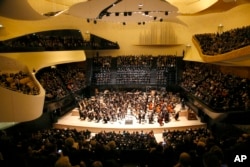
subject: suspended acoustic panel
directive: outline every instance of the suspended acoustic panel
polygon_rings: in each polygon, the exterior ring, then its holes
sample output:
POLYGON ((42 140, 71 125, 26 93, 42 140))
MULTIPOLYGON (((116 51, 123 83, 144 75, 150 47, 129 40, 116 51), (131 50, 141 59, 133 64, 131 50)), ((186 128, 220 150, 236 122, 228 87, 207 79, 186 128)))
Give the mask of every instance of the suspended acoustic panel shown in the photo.
POLYGON ((69 8, 68 13, 71 15, 91 20, 96 20, 112 22, 131 22, 154 21, 174 21, 178 23, 180 22, 176 17, 178 14, 178 8, 172 5, 168 2, 159 0, 143 0, 145 1, 137 0, 108 0, 104 1, 100 0, 90 0, 92 1, 83 2, 76 4, 69 8))

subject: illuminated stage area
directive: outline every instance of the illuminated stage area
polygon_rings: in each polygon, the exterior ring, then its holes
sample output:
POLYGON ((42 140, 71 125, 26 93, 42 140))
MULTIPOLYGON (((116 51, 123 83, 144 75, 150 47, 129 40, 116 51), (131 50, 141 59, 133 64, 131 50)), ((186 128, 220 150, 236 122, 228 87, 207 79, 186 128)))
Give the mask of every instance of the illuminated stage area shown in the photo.
MULTIPOLYGON (((130 123, 126 123, 126 119, 120 120, 113 122, 108 121, 110 122, 105 123, 101 120, 100 122, 85 120, 81 120, 79 116, 79 112, 78 109, 75 109, 70 112, 59 119, 58 120, 54 125, 55 128, 69 128, 79 130, 87 130, 87 129, 93 133, 97 133, 103 131, 109 132, 111 131, 120 132, 125 130, 130 132, 141 131, 146 132, 153 131, 158 141, 161 140, 161 136, 163 131, 166 130, 185 130, 190 128, 193 129, 197 128, 206 127, 206 124, 201 122, 200 118, 196 115, 195 116, 196 119, 189 120, 188 115, 188 111, 185 109, 180 109, 179 117, 177 121, 173 116, 170 116, 170 121, 161 126, 157 121, 157 120, 156 116, 154 119, 154 123, 150 125, 146 119, 145 122, 139 123, 135 116, 131 115, 130 117, 131 121, 130 123)), ((178 104, 177 108, 180 107, 178 104)))

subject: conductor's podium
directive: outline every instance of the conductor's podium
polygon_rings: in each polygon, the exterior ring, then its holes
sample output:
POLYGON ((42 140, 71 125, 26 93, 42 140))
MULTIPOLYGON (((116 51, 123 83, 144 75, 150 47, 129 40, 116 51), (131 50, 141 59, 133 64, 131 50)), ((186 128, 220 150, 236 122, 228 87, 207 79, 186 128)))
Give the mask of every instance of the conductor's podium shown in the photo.
POLYGON ((133 123, 133 116, 129 114, 128 113, 125 117, 125 124, 128 125, 132 125, 133 123))

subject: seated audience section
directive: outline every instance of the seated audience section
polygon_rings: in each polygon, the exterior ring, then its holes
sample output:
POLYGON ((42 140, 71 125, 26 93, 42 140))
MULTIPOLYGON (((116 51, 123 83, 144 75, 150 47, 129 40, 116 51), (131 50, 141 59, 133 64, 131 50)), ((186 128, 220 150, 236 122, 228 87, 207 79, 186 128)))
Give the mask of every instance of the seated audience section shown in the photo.
POLYGON ((184 68, 180 85, 184 90, 197 99, 198 99, 204 103, 216 112, 244 111, 249 111, 250 107, 250 96, 249 92, 250 88, 250 82, 249 78, 240 77, 236 75, 231 74, 227 74, 220 72, 219 66, 215 65, 201 63, 189 62, 185 62, 185 66, 184 68))
POLYGON ((162 87, 176 85, 177 81, 177 75, 178 70, 177 65, 178 62, 182 61, 181 58, 174 55, 161 55, 157 56, 147 55, 124 55, 115 57, 107 56, 101 56, 103 57, 97 56, 93 57, 93 63, 92 85, 100 86, 107 85, 111 85, 132 87, 132 86, 136 87, 146 86, 144 85, 151 86, 149 85, 158 86, 164 86, 162 87))
POLYGON ((82 96, 82 93, 86 86, 86 80, 85 71, 86 71, 84 62, 82 63, 73 63, 57 65, 57 66, 46 67, 40 70, 36 73, 36 77, 42 86, 45 90, 46 94, 45 95, 45 101, 43 111, 48 112, 46 111, 52 112, 58 116, 62 115, 66 112, 70 110, 75 107, 77 99, 82 96))
POLYGON ((42 114, 42 110, 44 102, 44 93, 43 89, 37 81, 33 74, 29 71, 27 67, 21 63, 15 60, 2 56, 0 56, 0 64, 1 62, 0 69, 1 72, 0 77, 0 90, 2 98, 0 104, 1 102, 1 108, 0 110, 1 116, 0 120, 3 122, 7 122, 9 121, 13 122, 26 121, 34 119, 38 117, 42 114))
POLYGON ((113 42, 95 35, 91 34, 84 38, 81 31, 73 29, 63 29, 61 30, 52 30, 41 32, 35 32, 31 34, 23 35, 23 36, 10 39, 4 41, 0 41, 0 52, 4 53, 5 52, 30 52, 51 51, 75 50, 94 50, 99 49, 97 50, 112 49, 119 49, 119 45, 115 42, 113 42))
MULTIPOLYGON (((218 163, 228 166, 235 166, 234 158, 237 154, 249 155, 247 153, 250 139, 249 134, 234 128, 219 128, 225 133, 219 133, 215 130, 211 130, 206 128, 187 128, 183 130, 164 130, 158 135, 162 136, 161 140, 157 141, 154 131, 145 132, 139 131, 129 132, 123 129, 119 132, 105 131, 101 131, 97 133, 93 133, 87 129, 78 131, 75 129, 66 128, 64 129, 50 128, 32 132, 32 134, 26 133, 13 134, 5 131, 1 131, 0 136, 0 141, 7 143, 2 146, 1 153, 5 159, 1 162, 3 166, 13 166, 17 163, 21 166, 31 167, 35 166, 39 167, 52 166, 61 162, 61 157, 67 158, 67 162, 74 166, 84 165, 90 167, 97 162, 105 167, 145 166, 152 167, 172 167, 185 162, 188 166, 203 167, 205 163, 214 165, 218 163), (213 162, 207 161, 213 157, 213 162)), ((246 160, 243 164, 245 165, 250 162, 246 160)))
MULTIPOLYGON (((237 28, 223 32, 198 34, 193 35, 193 41, 199 52, 202 58, 206 62, 217 62, 236 59, 240 57, 242 58, 247 57, 249 56, 250 46, 250 26, 244 26, 246 27, 237 28)), ((248 65, 248 64, 243 63, 243 64, 248 65)))

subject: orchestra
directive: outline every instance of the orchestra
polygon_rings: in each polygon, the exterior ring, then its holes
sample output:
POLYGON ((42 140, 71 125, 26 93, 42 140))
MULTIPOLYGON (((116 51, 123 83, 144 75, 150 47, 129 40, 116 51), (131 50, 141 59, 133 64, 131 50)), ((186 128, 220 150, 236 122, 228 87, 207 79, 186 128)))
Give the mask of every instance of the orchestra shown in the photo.
POLYGON ((105 90, 102 92, 96 89, 96 94, 90 98, 83 98, 78 101, 79 107, 79 114, 81 120, 95 121, 96 123, 101 122, 106 123, 111 122, 120 121, 125 119, 127 115, 133 116, 137 120, 139 124, 147 122, 151 124, 158 122, 161 127, 164 123, 168 123, 172 118, 177 119, 179 112, 176 113, 175 106, 182 103, 178 94, 173 94, 172 92, 162 91, 156 91, 154 90, 150 92, 135 91, 131 92, 125 91, 113 91, 105 90))

